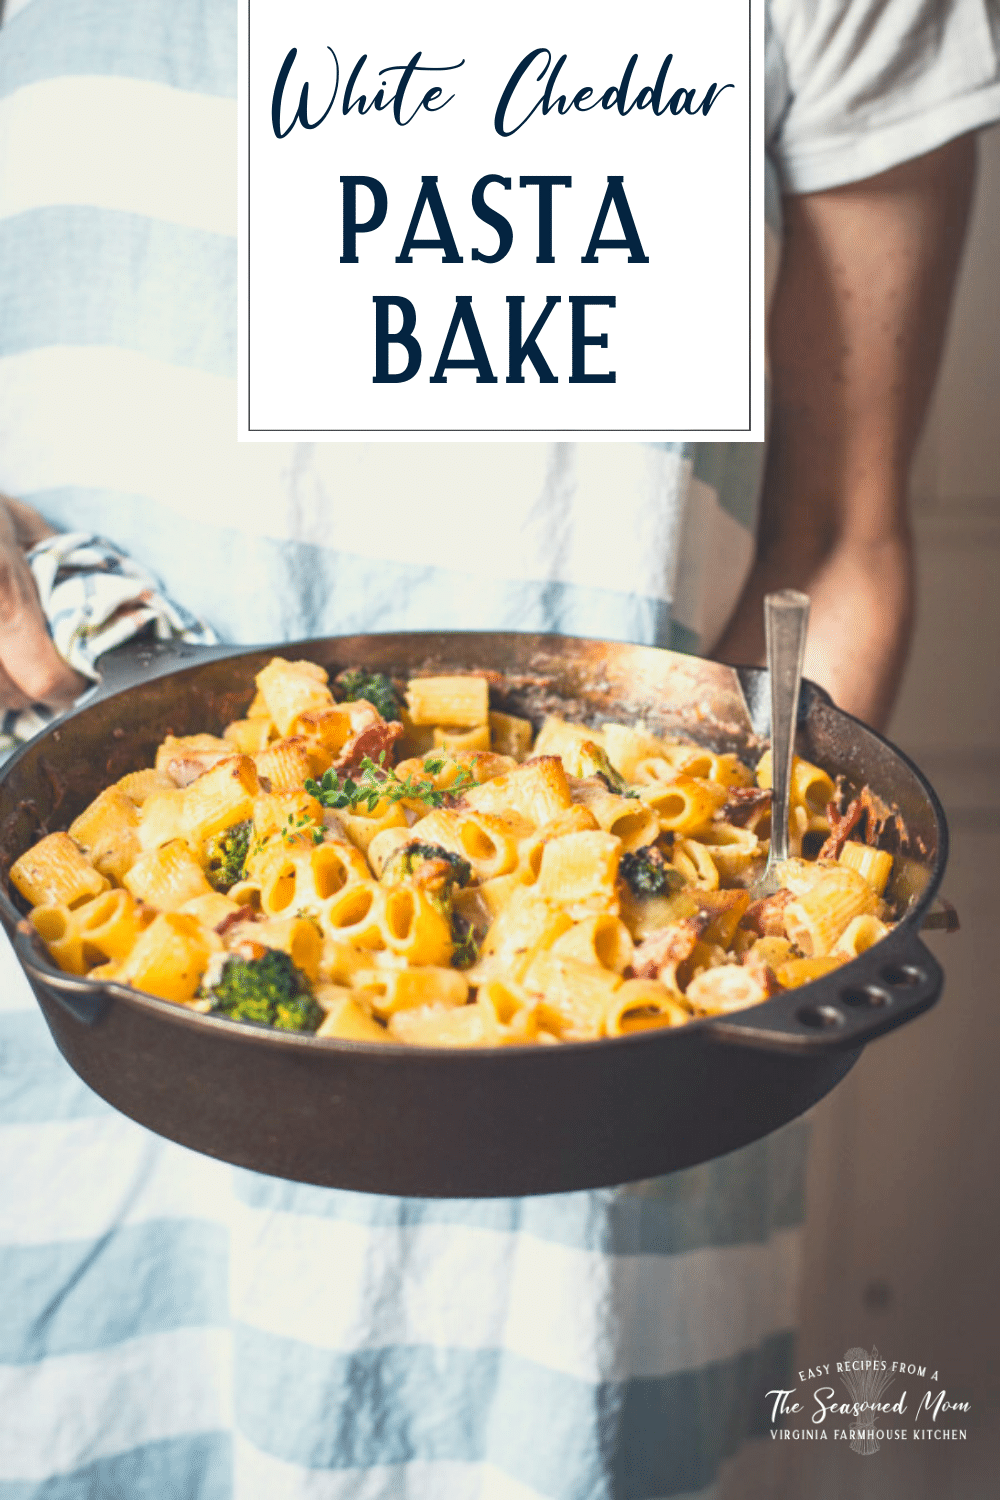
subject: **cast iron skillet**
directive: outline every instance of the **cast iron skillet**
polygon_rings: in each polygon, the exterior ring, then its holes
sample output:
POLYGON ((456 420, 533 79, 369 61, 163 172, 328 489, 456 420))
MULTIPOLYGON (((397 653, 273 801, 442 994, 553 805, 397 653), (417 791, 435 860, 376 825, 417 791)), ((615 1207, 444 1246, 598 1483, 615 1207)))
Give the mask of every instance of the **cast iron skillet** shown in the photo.
MULTIPOLYGON (((494 1050, 417 1049, 306 1038, 212 1018, 112 983, 95 984, 57 970, 4 888, 0 913, 60 1051, 82 1079, 107 1101, 150 1129, 200 1151, 258 1171, 309 1183, 388 1194, 454 1197, 537 1194, 614 1184, 672 1171, 726 1153, 770 1132, 818 1101, 849 1071, 865 1043, 925 1011, 939 996, 944 976, 917 933, 944 870, 948 842, 943 814, 933 790, 906 757, 806 683, 800 711, 799 750, 831 771, 868 784, 897 810, 907 838, 896 864, 894 893, 909 909, 889 937, 840 971, 744 1012, 614 1040, 494 1050)), ((679 731, 713 748, 759 755, 769 714, 766 674, 650 648, 555 636, 459 633, 337 637, 261 650, 150 645, 116 652, 91 703, 59 721, 10 760, 0 775, 2 871, 44 832, 65 827, 109 781, 152 762, 155 747, 168 732, 218 731, 249 704, 255 674, 274 654, 315 660, 334 670, 355 664, 403 675, 420 668, 475 667, 526 679, 506 693, 505 705, 536 717, 555 705, 584 721, 646 719, 654 729, 679 731)))

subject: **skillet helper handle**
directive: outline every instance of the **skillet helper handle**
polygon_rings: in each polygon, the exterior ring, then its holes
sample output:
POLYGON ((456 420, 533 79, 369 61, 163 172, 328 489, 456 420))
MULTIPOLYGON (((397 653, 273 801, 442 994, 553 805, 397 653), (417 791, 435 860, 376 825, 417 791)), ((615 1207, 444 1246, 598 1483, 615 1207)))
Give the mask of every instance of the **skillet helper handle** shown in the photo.
POLYGON ((792 1051, 845 1051, 855 1049, 913 1019, 936 1002, 944 984, 940 965, 911 927, 898 930, 856 959, 801 988, 782 991, 763 1005, 712 1019, 709 1028, 714 1039, 769 1050, 792 1051))
POLYGON ((175 639, 163 641, 136 637, 102 656, 97 660, 101 679, 88 694, 77 702, 76 708, 85 708, 146 681, 167 675, 184 667, 198 665, 212 660, 239 655, 257 648, 226 645, 203 646, 175 639))
POLYGON ((106 1014, 110 1006, 110 998, 103 987, 80 976, 65 973, 57 969, 44 951, 41 941, 31 924, 25 919, 20 919, 12 935, 12 943, 16 956, 35 990, 43 989, 79 1023, 89 1026, 97 1025, 106 1014))

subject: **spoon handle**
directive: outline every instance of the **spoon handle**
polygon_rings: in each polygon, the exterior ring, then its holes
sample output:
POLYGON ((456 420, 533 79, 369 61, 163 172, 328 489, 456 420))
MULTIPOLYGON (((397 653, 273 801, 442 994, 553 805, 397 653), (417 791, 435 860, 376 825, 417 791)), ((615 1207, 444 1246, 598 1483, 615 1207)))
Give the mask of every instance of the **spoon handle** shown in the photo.
POLYGON ((790 778, 797 720, 798 703, 809 611, 809 597, 795 590, 783 590, 766 595, 764 602, 767 658, 771 688, 772 808, 770 864, 788 859, 790 778))

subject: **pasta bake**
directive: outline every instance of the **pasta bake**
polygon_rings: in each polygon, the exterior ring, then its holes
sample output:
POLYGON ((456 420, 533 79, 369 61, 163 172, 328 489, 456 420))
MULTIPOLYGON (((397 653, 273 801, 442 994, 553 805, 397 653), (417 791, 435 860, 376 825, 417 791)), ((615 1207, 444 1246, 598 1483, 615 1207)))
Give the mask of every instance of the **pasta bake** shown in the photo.
POLYGON ((65 831, 49 833, 16 860, 9 878, 30 907, 30 920, 58 967, 234 1021, 364 1043, 445 1047, 555 1044, 615 1037, 748 1007, 832 971, 886 936, 893 916, 885 897, 894 857, 879 846, 879 803, 864 789, 852 799, 822 768, 799 759, 793 765, 790 823, 792 853, 777 894, 753 902, 750 892, 766 861, 771 812, 769 751, 753 769, 736 756, 652 733, 644 724, 585 726, 551 714, 540 725, 492 706, 490 674, 416 676, 403 685, 378 674, 347 670, 334 681, 315 663, 274 658, 257 676, 254 700, 222 733, 166 737, 150 765, 105 788, 65 831))

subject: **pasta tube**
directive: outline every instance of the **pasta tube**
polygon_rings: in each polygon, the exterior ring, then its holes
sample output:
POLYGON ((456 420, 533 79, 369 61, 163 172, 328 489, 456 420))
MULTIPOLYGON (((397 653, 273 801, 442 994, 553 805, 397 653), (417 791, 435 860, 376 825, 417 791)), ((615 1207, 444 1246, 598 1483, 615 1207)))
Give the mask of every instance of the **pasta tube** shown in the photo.
POLYGON ((553 755, 533 759, 509 772, 493 778, 467 792, 464 799, 466 804, 480 811, 500 813, 515 812, 539 827, 548 823, 571 806, 572 798, 563 763, 553 755))
POLYGON ((684 835, 690 835, 706 828, 711 822, 715 814, 726 801, 726 789, 715 782, 680 775, 667 785, 640 788, 640 798, 655 810, 662 829, 684 835))
POLYGON ((433 901, 422 891, 401 886, 386 889, 384 894, 380 930, 386 946, 413 964, 444 966, 451 960, 453 942, 450 921, 433 901))
POLYGON ((758 836, 748 829, 739 827, 723 822, 715 822, 699 839, 710 855, 722 882, 731 884, 743 877, 757 859, 763 858, 758 836))
POLYGON ((498 976, 520 980, 538 953, 546 949, 573 924, 566 912, 539 897, 536 888, 517 885, 487 932, 482 944, 479 959, 469 975, 473 982, 498 976))
POLYGON ((385 829, 372 838, 367 847, 367 862, 376 878, 380 878, 385 867, 391 858, 398 850, 420 838, 419 834, 406 825, 405 818, 403 825, 385 829))
POLYGON ((799 987, 823 976, 848 962, 846 954, 831 954, 821 957, 811 957, 790 959, 780 965, 775 972, 779 984, 784 988, 790 989, 799 987))
POLYGON ((492 751, 511 757, 518 762, 523 761, 530 753, 534 731, 530 720, 500 712, 490 711, 488 719, 492 751))
POLYGON ((461 675, 418 678, 411 678, 407 684, 406 699, 409 716, 414 725, 453 726, 457 728, 471 728, 488 723, 489 704, 488 685, 485 677, 461 675))
POLYGON ((432 733, 432 743, 434 747, 452 749, 486 751, 491 750, 491 735, 489 725, 484 722, 469 729, 460 729, 453 726, 434 726, 432 733))
POLYGON ((657 755, 644 757, 636 763, 629 779, 633 785, 657 787, 673 781, 681 774, 677 768, 662 752, 657 755))
POLYGON ((208 932, 193 916, 174 911, 161 913, 141 935, 119 970, 120 981, 162 999, 184 1004, 195 998, 212 953, 222 951, 222 944, 215 934, 208 932))
POLYGON ((844 845, 839 857, 840 864, 856 871, 879 897, 884 894, 893 866, 893 856, 886 851, 868 846, 856 841, 848 841, 844 845))
POLYGON ((395 1012, 389 1019, 388 1029, 391 1039, 410 1045, 434 1047, 467 1047, 500 1045, 503 1038, 493 1013, 488 1007, 476 1003, 458 1007, 435 1005, 395 1012))
POLYGON ((656 980, 633 979, 624 982, 611 999, 605 1013, 604 1024, 605 1034, 611 1036, 628 1034, 639 1031, 686 1024, 692 1018, 679 993, 656 980))
POLYGON ((289 662, 281 658, 274 658, 255 678, 262 703, 281 736, 288 735, 296 718, 303 713, 328 709, 334 706, 333 694, 326 684, 327 674, 313 663, 304 661, 289 662))
POLYGON ((116 784, 136 806, 142 806, 150 794, 154 791, 172 789, 176 785, 165 773, 150 768, 125 775, 116 784))
POLYGON ((560 759, 584 742, 589 740, 601 745, 604 737, 602 733, 553 715, 545 718, 540 729, 533 748, 533 756, 538 757, 556 757, 560 759))
POLYGON ((633 943, 627 928, 619 919, 604 912, 576 923, 554 942, 550 951, 554 954, 575 958, 583 962, 621 974, 632 960, 633 943))
POLYGON ((513 833, 503 818, 483 812, 470 813, 441 809, 430 813, 416 825, 413 836, 421 842, 440 846, 465 858, 470 864, 477 878, 483 880, 510 873, 518 863, 517 827, 513 833))
POLYGON ((464 974, 450 967, 428 965, 419 968, 383 969, 360 976, 374 1014, 384 1019, 401 1010, 432 1005, 463 1006, 468 998, 468 982, 464 974))
POLYGON ((383 797, 370 815, 363 812, 352 813, 342 812, 339 816, 349 840, 364 854, 376 836, 388 829, 399 828, 408 829, 409 825, 403 807, 398 803, 393 804, 383 797))
POLYGON ((495 978, 480 986, 477 995, 477 1003, 483 1010, 491 1013, 495 1019, 501 1041, 508 1043, 529 1042, 536 1038, 538 1031, 537 1002, 519 985, 505 979, 495 978))
POLYGON ((701 936, 704 942, 730 948, 740 922, 750 903, 750 893, 742 888, 729 890, 703 891, 698 899, 702 910, 711 914, 711 919, 701 936))
POLYGON ((322 930, 329 937, 367 949, 384 948, 386 939, 384 933, 385 892, 375 881, 351 883, 322 906, 319 918, 322 930))
POLYGON ((232 755, 232 745, 224 739, 207 733, 177 737, 168 734, 157 749, 155 760, 155 769, 169 777, 175 785, 180 785, 211 767, 215 762, 232 755))
POLYGON ((317 846, 271 842, 248 860, 248 874, 259 887, 261 911, 270 916, 278 916, 293 911, 316 915, 322 906, 350 884, 369 883, 371 878, 363 857, 347 841, 332 841, 317 846))
POLYGON ((596 788, 590 782, 579 782, 572 790, 573 798, 585 806, 598 826, 621 840, 623 850, 629 852, 654 842, 660 833, 660 823, 656 811, 650 806, 636 798, 622 796, 605 790, 599 782, 596 788))
POLYGON ((175 840, 139 856, 124 877, 123 883, 133 896, 159 911, 176 911, 193 897, 209 893, 211 889, 200 865, 184 842, 175 840))
POLYGON ((719 870, 708 847, 694 838, 684 838, 677 841, 674 846, 673 865, 690 885, 703 890, 714 891, 719 889, 719 870))
POLYGON ((597 831, 572 833, 550 841, 544 846, 537 884, 538 892, 542 897, 569 907, 588 906, 618 910, 615 885, 622 848, 620 840, 608 833, 597 831))
MULTIPOLYGON (((632 728, 616 724, 605 724, 600 738, 612 764, 625 780, 630 783, 638 779, 636 772, 639 765, 650 758, 663 760, 663 746, 661 741, 651 734, 639 728, 632 728)), ((673 773, 664 759, 664 764, 673 773)))
POLYGON ((70 837, 82 848, 99 872, 118 883, 140 851, 137 832, 139 817, 135 804, 119 786, 112 786, 101 792, 69 827, 70 837))
POLYGON ((368 1042, 386 1042, 390 1040, 386 1029, 367 1012, 353 992, 335 985, 320 985, 315 992, 317 1001, 326 1013, 315 1035, 321 1038, 335 1038, 345 1040, 368 1042))
POLYGON ((89 966, 84 958, 82 939, 78 928, 73 921, 73 914, 68 907, 61 903, 46 903, 35 906, 31 912, 29 918, 56 964, 64 972, 80 975, 86 973, 89 966))
POLYGON ((254 757, 257 774, 275 792, 300 790, 307 779, 320 776, 330 767, 332 756, 319 742, 308 740, 301 736, 293 736, 276 741, 254 757))
POLYGON ((33 905, 46 904, 61 904, 71 908, 107 889, 110 883, 84 856, 72 838, 64 832, 56 832, 45 836, 17 859, 10 869, 10 879, 20 894, 33 905))
POLYGON ((785 938, 774 936, 767 936, 757 939, 749 945, 747 962, 752 965, 768 967, 777 974, 782 965, 792 960, 793 956, 792 944, 785 938))
POLYGON ((767 992, 758 974, 746 967, 725 963, 701 970, 687 986, 686 999, 697 1013, 709 1015, 739 1010, 760 1003, 767 998, 767 992))
POLYGON ((316 981, 319 971, 322 943, 321 931, 312 921, 297 916, 254 923, 246 929, 248 937, 255 943, 287 953, 295 965, 311 981, 316 981))
POLYGON ((232 722, 224 729, 224 736, 239 753, 252 756, 263 751, 271 740, 273 725, 267 716, 246 719, 232 722))
POLYGON ((787 906, 785 914, 786 934, 806 957, 822 957, 829 954, 837 940, 855 917, 875 913, 879 899, 864 879, 854 871, 846 868, 838 868, 823 877, 808 891, 787 906))
POLYGON ((172 786, 168 789, 156 789, 151 792, 141 806, 138 833, 140 848, 145 851, 150 851, 173 840, 185 838, 184 807, 185 795, 183 790, 172 786))
POLYGON ((246 711, 246 718, 262 718, 270 720, 270 716, 264 696, 258 688, 246 711))
POLYGON ((598 830, 599 826, 590 809, 579 803, 574 803, 571 807, 543 827, 528 834, 519 841, 518 852, 518 873, 527 884, 537 880, 540 868, 543 849, 548 842, 570 833, 598 830))
POLYGON ((847 926, 836 942, 832 951, 834 955, 844 954, 850 957, 858 956, 886 936, 889 928, 876 917, 871 915, 863 915, 854 918, 847 926))
MULTIPOLYGON (((819 767, 810 762, 795 756, 793 760, 790 782, 790 802, 792 807, 802 806, 811 818, 825 819, 826 807, 836 794, 836 787, 831 777, 819 767)), ((757 783, 761 788, 770 789, 772 785, 772 772, 771 753, 769 749, 762 756, 757 766, 756 775, 757 783)))
POLYGON ((220 762, 193 782, 184 790, 181 808, 182 824, 186 838, 194 845, 198 845, 234 824, 251 818, 254 810, 254 798, 259 789, 258 776, 253 760, 244 755, 235 755, 220 762))
POLYGON ((562 1038, 578 1040, 596 1038, 604 1029, 605 1015, 622 980, 618 974, 554 952, 538 954, 524 976, 524 989, 538 997, 539 1022, 562 1038))
POLYGON ((290 729, 290 737, 302 737, 309 741, 316 741, 332 755, 337 755, 355 732, 350 706, 337 705, 319 710, 308 710, 298 714, 292 722, 290 729))
POLYGON ((125 960, 152 917, 152 913, 142 909, 126 890, 117 889, 106 891, 72 912, 73 924, 83 946, 85 958, 95 963, 110 959, 125 960))

